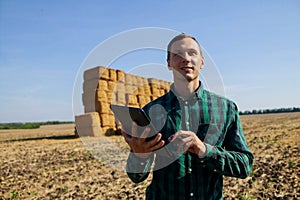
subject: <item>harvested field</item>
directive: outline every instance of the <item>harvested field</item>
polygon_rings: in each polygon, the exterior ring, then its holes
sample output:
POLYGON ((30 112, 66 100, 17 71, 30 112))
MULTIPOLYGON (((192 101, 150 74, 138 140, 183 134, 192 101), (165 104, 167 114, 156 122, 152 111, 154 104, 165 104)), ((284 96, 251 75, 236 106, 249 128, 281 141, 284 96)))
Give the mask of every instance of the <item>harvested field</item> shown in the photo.
MULTIPOLYGON (((80 139, 74 137, 74 124, 66 124, 62 125, 55 125, 43 126, 39 129, 27 130, 0 130, 0 199, 130 199, 144 199, 145 187, 149 184, 151 177, 146 181, 140 184, 135 184, 130 181, 122 168, 125 162, 128 149, 123 139, 119 136, 80 139), (88 147, 94 150, 101 148, 107 151, 106 157, 101 156, 99 151, 88 151, 88 147), (92 154, 100 156, 96 158, 92 154)), ((241 118, 248 143, 255 156, 255 165, 250 177, 243 179, 238 179, 225 177, 224 186, 224 195, 226 199, 300 199, 300 149, 299 145, 300 127, 300 113, 287 113, 285 114, 273 114, 241 116, 241 118)))

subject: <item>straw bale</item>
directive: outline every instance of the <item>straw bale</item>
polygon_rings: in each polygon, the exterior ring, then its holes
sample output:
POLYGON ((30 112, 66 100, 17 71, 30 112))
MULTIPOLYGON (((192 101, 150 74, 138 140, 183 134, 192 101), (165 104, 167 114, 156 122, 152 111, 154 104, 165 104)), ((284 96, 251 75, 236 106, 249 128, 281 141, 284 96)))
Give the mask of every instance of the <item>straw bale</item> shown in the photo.
POLYGON ((79 115, 76 115, 75 118, 75 123, 76 127, 83 127, 96 126, 100 126, 100 118, 98 113, 96 112, 90 112, 88 113, 83 114, 79 115))
POLYGON ((114 92, 118 93, 122 92, 120 93, 123 93, 125 92, 125 84, 122 82, 118 82, 114 89, 114 92))
POLYGON ((107 89, 108 85, 108 81, 103 79, 99 79, 98 83, 98 87, 106 87, 107 89))
POLYGON ((137 89, 137 93, 141 95, 144 95, 145 92, 144 87, 140 87, 137 89))
POLYGON ((100 127, 100 118, 97 112, 92 112, 88 113, 80 115, 76 115, 75 117, 75 121, 76 131, 79 136, 96 136, 100 135, 101 132, 100 127))
POLYGON ((144 91, 144 95, 151 95, 151 90, 150 86, 146 85, 144 86, 143 87, 144 91))
POLYGON ((110 126, 108 127, 114 128, 115 126, 115 120, 113 115, 107 114, 102 114, 100 115, 101 121, 101 127, 105 127, 110 126))
POLYGON ((109 73, 108 68, 107 68, 103 66, 99 66, 94 68, 89 69, 84 72, 84 80, 99 79, 101 78, 106 79, 108 80, 109 78, 109 73))
POLYGON ((171 82, 167 82, 166 80, 165 84, 165 88, 168 92, 170 89, 170 87, 172 83, 171 82))
POLYGON ((159 89, 164 89, 164 81, 162 80, 158 80, 158 83, 159 89))
POLYGON ((108 89, 108 81, 106 80, 100 79, 98 82, 98 87, 96 87, 100 90, 107 91, 108 89))
POLYGON ((85 113, 94 112, 99 112, 100 108, 100 105, 98 101, 93 102, 95 103, 85 104, 84 107, 84 111, 85 113))
POLYGON ((110 68, 109 71, 109 80, 113 81, 117 81, 117 74, 116 70, 110 68))
POLYGON ((97 89, 99 80, 100 79, 97 78, 93 79, 85 80, 83 83, 83 90, 84 92, 95 91, 97 89))
POLYGON ((148 78, 148 83, 151 84, 155 84, 159 85, 159 81, 160 82, 158 79, 154 78, 148 78))
POLYGON ((133 94, 134 90, 135 87, 132 85, 125 84, 125 93, 133 94))
POLYGON ((136 103, 125 104, 126 106, 135 107, 140 107, 140 104, 138 102, 136 103))
POLYGON ((118 93, 117 94, 117 103, 120 104, 125 104, 126 102, 125 93, 120 92, 118 93))
POLYGON ((127 74, 126 72, 125 77, 125 84, 128 85, 132 85, 132 75, 131 74, 127 74))
POLYGON ((111 114, 110 104, 106 102, 99 102, 100 106, 99 113, 102 114, 111 114))
POLYGON ((104 102, 108 102, 108 100, 107 93, 103 90, 97 90, 97 91, 96 95, 97 93, 96 100, 99 101, 104 102))
POLYGON ((81 137, 87 137, 85 136, 93 137, 97 135, 100 135, 100 127, 90 126, 88 127, 76 127, 76 131, 78 136, 81 137))
POLYGON ((125 80, 125 72, 122 70, 118 70, 116 71, 117 75, 117 78, 118 82, 123 82, 124 84, 125 80))
POLYGON ((139 107, 141 108, 145 106, 148 102, 144 101, 146 102, 139 102, 139 107))
POLYGON ((142 77, 138 76, 136 76, 136 83, 138 86, 142 86, 144 84, 143 79, 142 77))
POLYGON ((152 95, 151 97, 151 101, 152 101, 158 98, 159 97, 161 96, 156 96, 152 95))
POLYGON ((165 94, 165 90, 163 89, 158 90, 160 91, 160 95, 158 96, 163 96, 165 94))
POLYGON ((112 125, 112 128, 115 128, 116 124, 114 115, 113 114, 112 112, 109 116, 109 120, 111 125, 112 125))
POLYGON ((138 102, 137 97, 136 95, 128 94, 126 94, 126 104, 129 105, 137 105, 138 102))
POLYGON ((147 95, 144 96, 145 98, 146 103, 149 103, 151 100, 151 96, 145 96, 147 95))
POLYGON ((159 90, 160 89, 160 85, 155 83, 151 83, 150 86, 152 88, 158 89, 159 90))
POLYGON ((137 95, 143 95, 144 93, 144 88, 141 86, 137 87, 139 86, 132 86, 134 87, 133 92, 132 94, 137 95))
POLYGON ((146 78, 142 78, 143 82, 143 85, 148 85, 148 79, 146 78))
POLYGON ((138 95, 137 97, 138 99, 139 107, 142 107, 151 101, 151 97, 149 96, 142 95, 138 95))
POLYGON ((114 91, 115 88, 117 84, 117 82, 113 81, 108 81, 108 90, 110 91, 114 91))
POLYGON ((153 96, 160 96, 160 92, 159 89, 158 89, 155 87, 151 87, 151 92, 153 96))
POLYGON ((117 104, 117 93, 116 92, 112 92, 109 94, 107 95, 110 95, 110 98, 108 98, 108 103, 115 104, 117 104))
POLYGON ((137 95, 138 103, 145 103, 146 101, 146 99, 144 95, 137 95))
POLYGON ((86 93, 82 93, 82 99, 83 105, 93 105, 95 103, 97 96, 96 98, 96 93, 92 92, 84 92, 86 93))
POLYGON ((137 86, 138 86, 138 81, 137 80, 138 76, 132 75, 132 85, 137 86))

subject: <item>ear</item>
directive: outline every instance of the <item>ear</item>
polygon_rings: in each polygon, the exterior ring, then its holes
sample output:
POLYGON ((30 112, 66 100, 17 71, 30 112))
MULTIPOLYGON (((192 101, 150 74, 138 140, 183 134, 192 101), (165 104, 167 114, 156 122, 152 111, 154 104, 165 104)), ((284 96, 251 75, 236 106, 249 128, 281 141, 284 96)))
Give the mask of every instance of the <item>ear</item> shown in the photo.
POLYGON ((169 71, 170 70, 172 70, 172 67, 170 65, 170 60, 168 58, 167 62, 169 71))
POLYGON ((200 68, 201 69, 205 68, 204 67, 204 58, 202 56, 200 68))

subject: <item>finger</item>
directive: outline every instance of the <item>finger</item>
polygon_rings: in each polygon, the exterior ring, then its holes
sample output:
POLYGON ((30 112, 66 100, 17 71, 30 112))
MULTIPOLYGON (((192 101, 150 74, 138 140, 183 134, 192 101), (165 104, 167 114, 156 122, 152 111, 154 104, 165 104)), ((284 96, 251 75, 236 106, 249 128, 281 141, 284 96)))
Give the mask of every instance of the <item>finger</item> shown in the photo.
POLYGON ((187 137, 183 138, 183 137, 180 138, 181 142, 185 144, 190 142, 193 141, 193 137, 191 136, 187 137))
POLYGON ((155 144, 155 145, 150 148, 151 153, 152 152, 164 146, 165 145, 165 141, 161 140, 160 142, 155 144))
POLYGON ((186 143, 182 143, 178 146, 177 151, 178 155, 180 153, 186 153, 189 148, 190 148, 191 144, 190 142, 186 143))
POLYGON ((183 150, 184 154, 189 150, 192 144, 192 140, 191 142, 185 143, 184 147, 183 145, 183 150))
POLYGON ((182 152, 183 152, 184 146, 185 144, 184 143, 180 143, 177 148, 176 154, 177 153, 178 154, 182 152))
POLYGON ((192 138, 190 137, 183 138, 182 136, 178 136, 176 141, 175 141, 178 145, 177 149, 177 153, 184 152, 188 149, 191 144, 190 142, 192 141, 192 138))
POLYGON ((161 139, 162 138, 162 134, 160 133, 158 133, 156 137, 152 140, 151 140, 146 144, 150 147, 155 146, 161 139))
POLYGON ((169 142, 172 142, 178 138, 182 133, 182 131, 180 131, 176 132, 176 133, 172 135, 168 138, 169 142))

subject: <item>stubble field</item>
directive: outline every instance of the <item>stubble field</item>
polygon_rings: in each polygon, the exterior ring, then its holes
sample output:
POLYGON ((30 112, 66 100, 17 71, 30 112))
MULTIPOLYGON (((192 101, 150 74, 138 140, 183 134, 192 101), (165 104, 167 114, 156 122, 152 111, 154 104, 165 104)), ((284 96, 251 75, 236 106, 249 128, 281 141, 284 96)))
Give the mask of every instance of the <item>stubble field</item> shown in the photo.
MULTIPOLYGON (((131 199, 144 199, 145 189, 151 180, 151 176, 144 182, 140 184, 135 184, 130 181, 122 167, 125 163, 128 149, 122 137, 118 136, 95 138, 74 138, 74 124, 66 124, 62 125, 55 125, 43 126, 39 129, 27 130, 0 130, 0 199, 131 199), (105 151, 105 155, 100 153, 105 151)), ((300 113, 286 113, 284 114, 273 114, 241 116, 242 123, 248 144, 255 157, 255 163, 251 176, 245 179, 224 178, 224 199, 300 199, 300 138, 300 113)))

